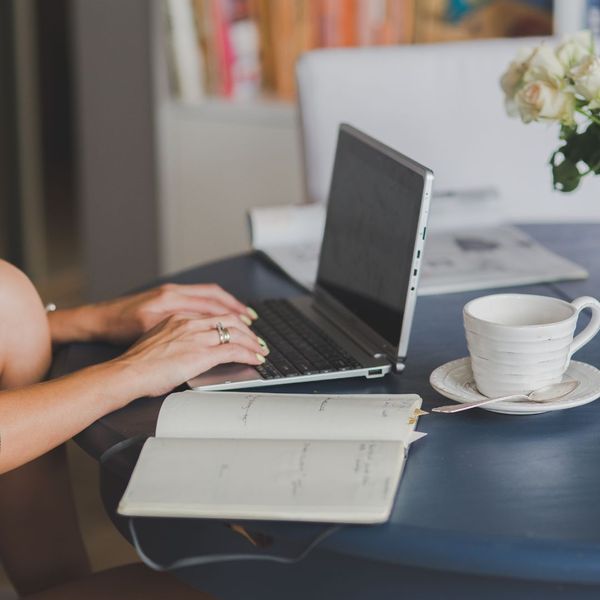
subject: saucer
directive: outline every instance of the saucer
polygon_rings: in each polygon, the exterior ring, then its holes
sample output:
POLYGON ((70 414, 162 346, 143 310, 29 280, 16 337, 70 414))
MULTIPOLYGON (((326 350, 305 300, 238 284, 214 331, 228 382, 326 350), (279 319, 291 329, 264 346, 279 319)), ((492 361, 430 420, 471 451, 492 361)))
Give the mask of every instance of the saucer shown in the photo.
MULTIPOLYGON (((580 382, 579 386, 568 394, 553 401, 542 403, 527 401, 509 401, 499 402, 480 408, 493 412, 506 414, 519 415, 537 414, 580 406, 591 402, 600 397, 600 370, 588 364, 572 360, 562 380, 576 380, 580 382)), ((430 383, 435 390, 444 396, 461 403, 481 400, 487 398, 477 391, 472 372, 470 358, 466 357, 446 363, 435 369, 430 376, 430 383)))

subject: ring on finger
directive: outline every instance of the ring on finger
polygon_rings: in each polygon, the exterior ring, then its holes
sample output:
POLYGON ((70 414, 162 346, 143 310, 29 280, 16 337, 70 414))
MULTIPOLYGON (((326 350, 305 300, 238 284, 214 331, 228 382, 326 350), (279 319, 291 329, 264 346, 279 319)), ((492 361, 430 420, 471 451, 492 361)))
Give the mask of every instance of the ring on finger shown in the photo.
POLYGON ((230 342, 231 338, 230 332, 228 328, 224 327, 222 323, 218 322, 216 325, 216 329, 218 333, 219 337, 219 344, 226 344, 230 342))

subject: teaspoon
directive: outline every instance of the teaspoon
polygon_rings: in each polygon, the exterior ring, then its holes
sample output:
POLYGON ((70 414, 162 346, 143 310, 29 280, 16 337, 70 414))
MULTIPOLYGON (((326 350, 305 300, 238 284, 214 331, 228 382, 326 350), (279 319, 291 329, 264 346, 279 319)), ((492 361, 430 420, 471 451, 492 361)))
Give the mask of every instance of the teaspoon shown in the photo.
POLYGON ((453 413, 460 412, 492 403, 503 401, 529 401, 542 403, 551 401, 565 396, 575 389, 579 385, 580 381, 572 380, 546 386, 533 391, 526 395, 522 394, 513 395, 494 398, 486 398, 482 400, 464 403, 441 406, 432 409, 433 412, 448 413, 453 413))

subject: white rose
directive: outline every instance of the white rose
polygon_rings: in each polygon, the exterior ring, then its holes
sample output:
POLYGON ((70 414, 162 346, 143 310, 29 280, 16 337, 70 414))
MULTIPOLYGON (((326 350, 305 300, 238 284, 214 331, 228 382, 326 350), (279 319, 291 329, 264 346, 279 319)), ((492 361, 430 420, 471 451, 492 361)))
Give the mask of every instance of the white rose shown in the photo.
POLYGON ((590 102, 590 108, 596 108, 600 107, 600 58, 596 56, 588 56, 578 65, 570 70, 570 74, 574 82, 575 90, 590 102))
POLYGON ((591 32, 586 29, 564 39, 564 41, 557 47, 556 52, 557 57, 566 70, 570 69, 579 63, 584 59, 595 53, 593 36, 591 32))
POLYGON ((565 70, 563 66, 552 49, 542 43, 532 54, 527 63, 527 69, 523 77, 526 83, 541 81, 559 87, 565 78, 565 70))
POLYGON ((522 83, 523 77, 528 67, 528 62, 534 52, 534 50, 530 48, 524 48, 518 51, 516 58, 510 64, 507 70, 502 76, 500 80, 500 84, 502 89, 506 95, 507 100, 512 100, 522 83))
POLYGON ((555 87, 544 81, 534 81, 524 86, 515 97, 515 102, 521 117, 524 123, 540 120, 554 120, 566 124, 573 124, 574 118, 575 98, 573 94, 555 87))

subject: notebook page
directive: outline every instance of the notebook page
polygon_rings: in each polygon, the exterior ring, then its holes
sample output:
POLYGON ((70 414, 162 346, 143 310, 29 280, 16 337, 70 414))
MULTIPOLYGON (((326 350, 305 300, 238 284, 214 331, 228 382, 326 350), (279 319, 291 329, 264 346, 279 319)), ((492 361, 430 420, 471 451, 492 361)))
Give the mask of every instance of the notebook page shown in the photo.
POLYGON ((404 460, 404 446, 396 442, 347 442, 288 440, 215 440, 150 438, 145 445, 117 511, 123 515, 293 520, 370 523, 386 521, 391 511, 404 460))
POLYGON ((159 415, 156 437, 263 439, 380 440, 407 440, 408 434, 414 427, 415 410, 422 404, 418 395, 316 395, 187 391, 169 395, 164 402, 159 415))

